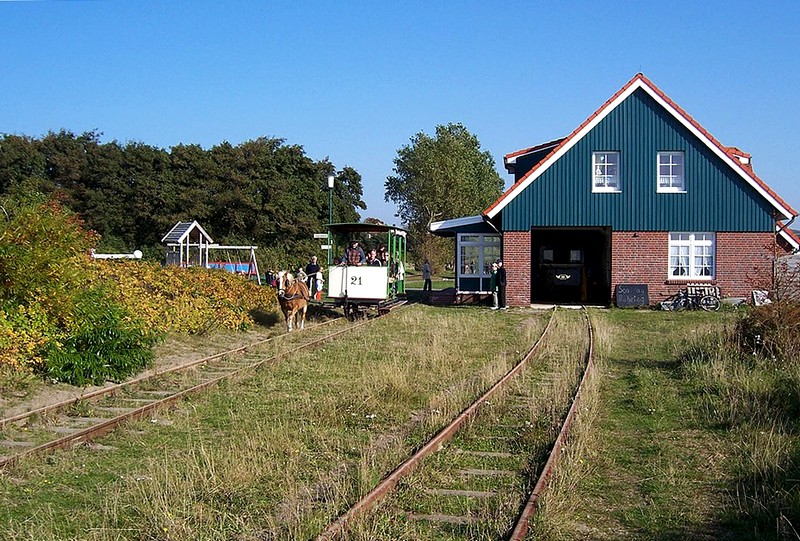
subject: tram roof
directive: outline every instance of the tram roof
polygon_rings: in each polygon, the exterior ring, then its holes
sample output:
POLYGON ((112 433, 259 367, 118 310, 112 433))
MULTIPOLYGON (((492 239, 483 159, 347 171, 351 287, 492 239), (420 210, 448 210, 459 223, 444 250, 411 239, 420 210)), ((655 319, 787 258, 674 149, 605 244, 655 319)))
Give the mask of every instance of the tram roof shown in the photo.
POLYGON ((336 223, 328 225, 332 232, 341 233, 364 233, 368 232, 372 233, 391 232, 397 232, 406 233, 407 230, 393 225, 381 224, 359 223, 336 223))

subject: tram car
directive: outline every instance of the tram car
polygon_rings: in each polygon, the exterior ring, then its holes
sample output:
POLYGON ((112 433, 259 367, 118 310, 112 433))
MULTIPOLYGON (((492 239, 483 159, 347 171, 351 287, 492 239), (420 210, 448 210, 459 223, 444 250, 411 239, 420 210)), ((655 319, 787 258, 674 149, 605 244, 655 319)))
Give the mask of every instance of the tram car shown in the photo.
POLYGON ((353 319, 364 316, 369 310, 375 310, 380 314, 386 313, 393 307, 405 303, 405 271, 407 247, 407 231, 401 228, 380 224, 356 223, 330 224, 329 232, 331 256, 329 261, 327 281, 327 302, 336 307, 342 308, 346 317, 353 319), (370 258, 370 254, 374 249, 375 259, 370 258))

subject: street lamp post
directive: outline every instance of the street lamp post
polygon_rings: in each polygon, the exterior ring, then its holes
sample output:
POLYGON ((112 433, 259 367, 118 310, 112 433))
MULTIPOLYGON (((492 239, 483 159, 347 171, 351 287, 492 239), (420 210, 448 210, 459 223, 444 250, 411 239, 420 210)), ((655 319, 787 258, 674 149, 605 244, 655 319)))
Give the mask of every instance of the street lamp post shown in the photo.
POLYGON ((330 225, 332 222, 332 196, 335 178, 334 174, 330 174, 327 178, 329 193, 329 218, 328 237, 327 241, 328 247, 328 267, 330 267, 332 260, 332 243, 330 225))

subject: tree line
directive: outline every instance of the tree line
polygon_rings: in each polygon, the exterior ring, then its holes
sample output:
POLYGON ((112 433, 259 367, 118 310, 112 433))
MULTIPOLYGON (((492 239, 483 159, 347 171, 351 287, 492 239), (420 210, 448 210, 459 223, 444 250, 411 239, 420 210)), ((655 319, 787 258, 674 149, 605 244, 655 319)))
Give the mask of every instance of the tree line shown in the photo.
POLYGON ((101 133, 94 131, 77 135, 63 129, 37 138, 21 135, 0 134, 0 196, 29 192, 39 192, 55 198, 82 218, 87 227, 99 234, 98 252, 129 253, 139 248, 148 259, 162 260, 164 249, 159 240, 178 222, 197 220, 217 244, 259 245, 259 263, 276 267, 305 261, 310 253, 319 252, 319 242, 313 239, 313 233, 324 231, 329 218, 328 174, 335 174, 333 193, 333 222, 359 222, 358 209, 364 210, 361 176, 354 168, 345 167, 338 171, 328 159, 316 161, 307 156, 302 146, 287 144, 283 139, 262 137, 236 145, 224 142, 207 149, 195 144, 180 144, 167 150, 139 142, 101 142, 101 133))
MULTIPOLYGON (((311 254, 323 255, 313 233, 324 232, 329 219, 328 175, 334 174, 332 222, 359 222, 359 210, 366 210, 360 173, 348 166, 338 170, 328 159, 313 161, 300 145, 291 145, 279 138, 262 137, 235 145, 224 142, 207 149, 195 144, 179 144, 167 150, 139 142, 101 142, 101 133, 93 131, 78 135, 64 129, 38 138, 22 135, 0 134, 0 198, 17 193, 41 193, 54 198, 81 217, 87 227, 99 235, 98 252, 129 253, 139 248, 148 260, 163 261, 164 249, 159 240, 178 222, 196 220, 218 244, 259 246, 258 259, 262 271, 305 264, 311 254)), ((410 231, 410 257, 416 264, 428 259, 438 268, 453 261, 452 241, 432 236, 427 230, 431 222, 479 213, 500 196, 503 186, 492 157, 462 124, 437 125, 433 136, 420 131, 396 152, 393 175, 385 179, 385 200, 398 204, 398 216, 410 231)))

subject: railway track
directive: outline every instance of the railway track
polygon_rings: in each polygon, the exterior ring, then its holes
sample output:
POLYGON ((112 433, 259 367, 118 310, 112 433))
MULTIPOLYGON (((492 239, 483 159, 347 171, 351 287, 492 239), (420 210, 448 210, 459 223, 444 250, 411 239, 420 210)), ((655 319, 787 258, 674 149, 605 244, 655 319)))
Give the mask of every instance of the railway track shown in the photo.
POLYGON ((406 539, 441 538, 523 539, 556 463, 579 403, 583 383, 591 374, 593 363, 593 333, 588 313, 583 309, 584 323, 572 321, 572 327, 554 340, 549 339, 558 316, 575 320, 576 312, 554 310, 545 329, 526 355, 506 374, 349 509, 326 527, 315 539, 322 541, 351 537, 406 539))
POLYGON ((364 319, 341 328, 335 328, 344 318, 334 319, 308 327, 305 331, 275 336, 208 356, 195 359, 170 368, 151 372, 131 380, 85 393, 77 397, 6 418, 0 419, 0 470, 26 457, 69 447, 98 438, 110 432, 123 423, 143 418, 186 397, 214 386, 224 380, 239 377, 263 365, 275 362, 297 351, 314 347, 367 324, 372 320, 364 319))

